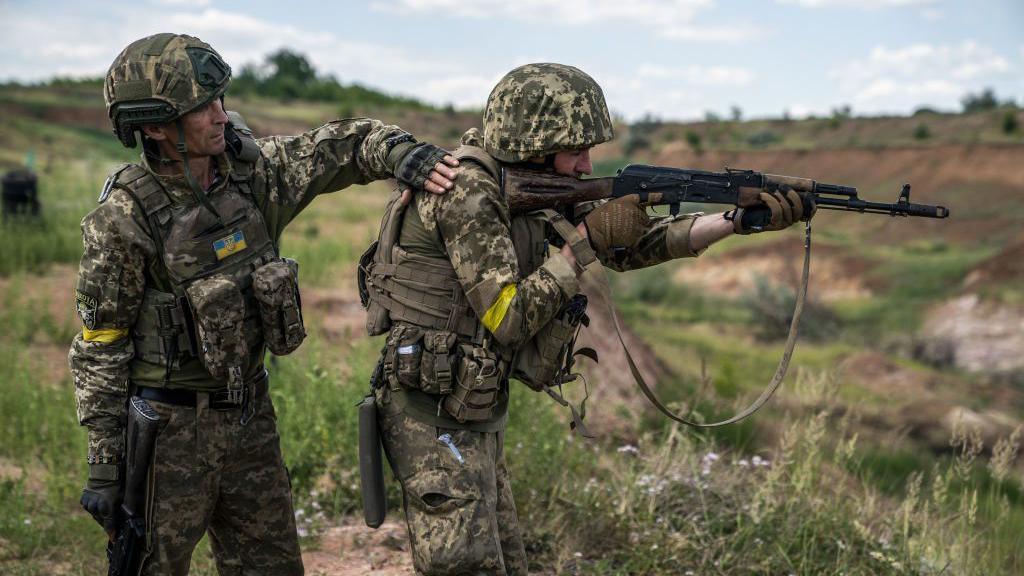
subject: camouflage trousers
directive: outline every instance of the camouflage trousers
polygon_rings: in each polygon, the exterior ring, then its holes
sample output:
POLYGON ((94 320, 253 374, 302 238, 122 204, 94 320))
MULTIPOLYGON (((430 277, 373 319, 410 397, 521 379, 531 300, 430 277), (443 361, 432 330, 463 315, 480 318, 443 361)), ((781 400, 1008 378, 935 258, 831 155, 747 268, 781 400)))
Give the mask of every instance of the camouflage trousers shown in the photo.
POLYGON ((208 532, 218 571, 221 576, 298 575, 303 573, 291 498, 290 484, 281 454, 274 410, 269 394, 258 399, 255 417, 245 427, 239 424, 240 410, 218 411, 209 408, 209 395, 200 393, 195 408, 148 401, 161 417, 161 425, 155 445, 148 518, 150 546, 141 574, 149 576, 188 575, 193 550, 204 534, 208 532))
POLYGON ((503 452, 504 431, 488 433, 435 427, 410 418, 389 399, 390 393, 385 389, 377 392, 381 436, 385 453, 402 488, 404 508, 416 573, 423 576, 527 575, 527 563, 503 452), (437 438, 449 433, 454 450, 437 438))

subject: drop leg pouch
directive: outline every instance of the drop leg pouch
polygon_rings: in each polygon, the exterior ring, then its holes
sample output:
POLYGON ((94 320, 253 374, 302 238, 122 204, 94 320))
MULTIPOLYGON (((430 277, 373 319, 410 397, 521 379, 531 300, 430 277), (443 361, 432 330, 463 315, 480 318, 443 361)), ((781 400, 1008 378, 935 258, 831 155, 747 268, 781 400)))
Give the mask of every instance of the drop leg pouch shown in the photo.
POLYGON ((359 403, 359 468, 365 525, 375 529, 382 524, 386 516, 386 501, 383 471, 381 442, 377 418, 377 409, 374 395, 370 394, 359 403))

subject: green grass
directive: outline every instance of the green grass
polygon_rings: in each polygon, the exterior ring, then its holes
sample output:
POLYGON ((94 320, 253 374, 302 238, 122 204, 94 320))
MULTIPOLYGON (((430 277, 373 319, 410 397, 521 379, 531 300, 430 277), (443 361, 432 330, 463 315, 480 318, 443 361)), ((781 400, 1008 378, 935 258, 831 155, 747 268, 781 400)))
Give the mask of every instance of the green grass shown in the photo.
MULTIPOLYGON (((858 434, 856 414, 898 410, 891 400, 837 378, 837 364, 865 350, 882 351, 889 362, 929 377, 938 373, 882 347, 888 339, 910 336, 928 307, 954 294, 967 270, 995 253, 1003 239, 965 243, 917 241, 880 248, 861 241, 873 228, 819 227, 817 237, 834 245, 857 246, 874 266, 875 298, 830 304, 840 323, 834 336, 816 343, 801 339, 781 395, 749 421, 704 433, 681 430, 650 411, 613 436, 586 441, 568 431, 568 414, 544 397, 514 383, 505 450, 532 568, 567 574, 1017 574, 1024 568, 1024 502, 1020 478, 969 450, 936 456, 907 439, 891 446, 858 434), (754 456, 771 462, 771 466, 754 466, 754 456)), ((85 474, 85 431, 77 424, 71 375, 54 369, 54 349, 63 350, 79 327, 70 312, 72 285, 60 299, 68 314, 55 313, 46 290, 37 290, 54 263, 74 264, 80 256, 79 220, 91 208, 110 167, 133 156, 102 130, 64 127, 44 120, 49 106, 92 106, 88 89, 71 86, 55 91, 0 86, 0 105, 15 101, 31 114, 0 119, 0 163, 15 164, 34 149, 41 170, 42 220, 0 225, 5 254, 0 269, 0 510, 0 574, 93 574, 102 563, 103 535, 76 503, 85 474)), ((675 282, 676 263, 614 276, 616 300, 628 325, 647 342, 672 373, 658 393, 675 408, 691 410, 706 420, 726 416, 757 393, 773 372, 783 344, 752 337, 755 309, 732 299, 675 282)), ((316 531, 359 511, 355 412, 380 346, 380 339, 324 340, 311 317, 311 337, 298 353, 274 361, 271 393, 277 409, 283 452, 290 469, 306 547, 316 546, 316 531)), ((353 264, 374 235, 388 189, 379 185, 355 188, 319 199, 285 233, 282 252, 301 261, 303 286, 350 290, 353 264)), ((705 147, 813 148, 824 138, 871 143, 877 126, 847 119, 834 128, 821 119, 784 130, 778 122, 717 123, 702 137, 705 147), (782 140, 765 142, 751 136, 784 131, 782 140)), ((299 122, 332 114, 333 106, 281 106, 256 99, 244 103, 270 120, 299 122)), ((949 370, 941 374, 942 399, 968 406, 984 406, 997 401, 969 387, 970 379, 949 370)), ((772 235, 728 239, 715 247, 716 254, 773 241, 772 235)), ((195 554, 193 574, 216 572, 205 540, 195 554)), ((606 176, 629 161, 617 157, 598 163, 594 172, 606 176)), ((388 480, 392 518, 400 518, 397 484, 388 480)), ((624 407, 589 405, 591 414, 615 414, 624 407)), ((1007 287, 993 292, 1001 299, 1015 299, 1020 292, 1007 287)), ((663 144, 683 138, 658 133, 650 141, 663 144)), ((927 145, 949 137, 935 126, 927 145)))

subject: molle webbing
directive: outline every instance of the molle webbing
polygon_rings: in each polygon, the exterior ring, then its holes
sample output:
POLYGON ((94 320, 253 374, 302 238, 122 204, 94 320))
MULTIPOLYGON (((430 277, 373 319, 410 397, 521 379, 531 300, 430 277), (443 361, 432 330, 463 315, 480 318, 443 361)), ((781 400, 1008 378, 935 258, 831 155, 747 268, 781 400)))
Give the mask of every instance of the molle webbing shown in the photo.
POLYGON ((393 264, 375 263, 367 280, 374 298, 387 310, 393 322, 404 322, 428 328, 455 332, 464 337, 473 338, 477 331, 477 321, 469 306, 449 260, 410 254, 398 247, 393 248, 393 264))

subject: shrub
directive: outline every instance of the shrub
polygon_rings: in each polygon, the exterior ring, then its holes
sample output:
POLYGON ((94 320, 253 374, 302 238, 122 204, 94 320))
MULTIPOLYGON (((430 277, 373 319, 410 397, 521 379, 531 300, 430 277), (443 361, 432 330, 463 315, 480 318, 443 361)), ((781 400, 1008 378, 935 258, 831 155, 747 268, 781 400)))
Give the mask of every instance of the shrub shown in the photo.
POLYGON ((925 140, 931 137, 931 132, 927 125, 922 123, 918 125, 915 129, 913 133, 913 137, 917 140, 925 140))
POLYGON ((1009 109, 1004 113, 1002 124, 1002 131, 1006 134, 1015 134, 1019 128, 1019 122, 1017 118, 1017 113, 1015 109, 1009 109))
POLYGON ((702 154, 703 150, 702 145, 702 139, 700 135, 696 132, 692 130, 688 130, 685 135, 686 141, 689 145, 698 155, 702 154))

